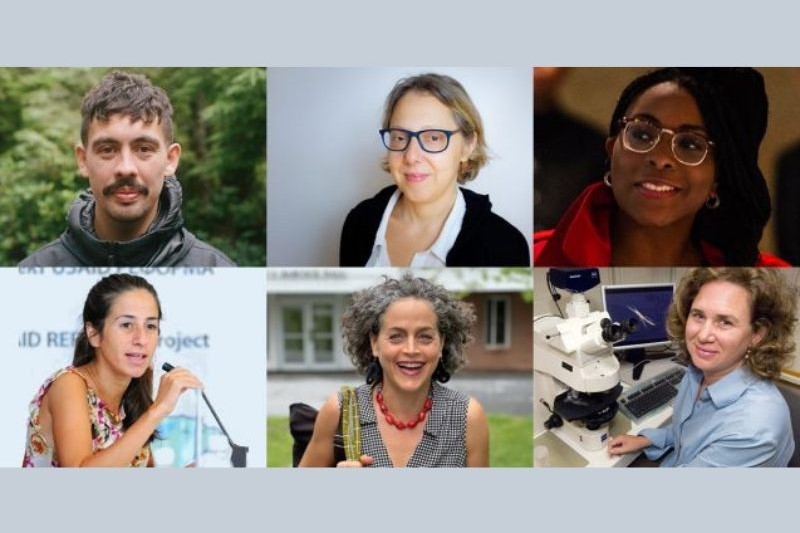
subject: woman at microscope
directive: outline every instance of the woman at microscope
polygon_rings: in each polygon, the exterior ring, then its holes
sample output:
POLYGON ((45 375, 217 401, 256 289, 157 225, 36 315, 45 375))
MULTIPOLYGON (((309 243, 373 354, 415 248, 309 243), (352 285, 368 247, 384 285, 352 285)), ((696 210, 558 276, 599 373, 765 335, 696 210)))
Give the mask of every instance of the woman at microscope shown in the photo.
POLYGON ((787 466, 795 448, 788 405, 772 381, 777 379, 794 351, 793 334, 796 312, 795 293, 787 285, 780 271, 767 268, 698 268, 688 272, 681 281, 668 314, 668 332, 690 365, 680 385, 671 424, 664 428, 642 430, 639 435, 619 435, 609 441, 608 449, 611 456, 644 451, 649 459, 661 461, 659 466, 739 466, 787 466))

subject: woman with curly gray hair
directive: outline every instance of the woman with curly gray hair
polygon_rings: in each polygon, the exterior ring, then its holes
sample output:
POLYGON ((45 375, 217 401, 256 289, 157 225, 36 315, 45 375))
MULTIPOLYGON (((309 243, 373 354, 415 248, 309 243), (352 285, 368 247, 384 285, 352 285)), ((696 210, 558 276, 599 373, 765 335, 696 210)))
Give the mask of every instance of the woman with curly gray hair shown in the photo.
POLYGON ((679 387, 671 425, 665 428, 643 430, 638 436, 624 435, 610 439, 609 453, 617 455, 643 450, 651 460, 664 456, 660 466, 787 466, 794 450, 790 414, 784 398, 773 383, 794 352, 793 331, 796 320, 796 296, 778 270, 765 268, 700 268, 689 271, 681 281, 668 315, 668 331, 690 365, 679 387))
POLYGON ((333 452, 334 440, 339 429, 342 398, 340 394, 333 394, 321 409, 315 424, 313 436, 299 466, 382 467, 443 467, 488 466, 488 424, 481 405, 474 399, 440 385, 465 363, 464 353, 475 318, 472 306, 458 299, 443 288, 427 280, 406 275, 399 279, 388 279, 377 285, 355 293, 351 304, 341 319, 345 348, 359 372, 365 375, 366 383, 356 389, 362 450, 359 461, 336 461, 333 452))

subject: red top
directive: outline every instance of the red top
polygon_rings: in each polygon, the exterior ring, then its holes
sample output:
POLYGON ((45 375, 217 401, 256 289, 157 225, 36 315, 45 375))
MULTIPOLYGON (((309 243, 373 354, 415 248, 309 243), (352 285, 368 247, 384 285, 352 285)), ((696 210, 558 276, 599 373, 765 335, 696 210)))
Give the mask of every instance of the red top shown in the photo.
MULTIPOLYGON (((593 267, 610 266, 611 257, 610 224, 611 214, 618 208, 610 188, 601 182, 587 187, 563 215, 555 229, 534 232, 533 258, 535 267, 546 267, 589 266, 593 267)), ((709 266, 725 266, 725 258, 720 250, 707 242, 701 242, 701 254, 709 266)), ((791 266, 780 258, 761 252, 755 266, 776 267, 791 266)))

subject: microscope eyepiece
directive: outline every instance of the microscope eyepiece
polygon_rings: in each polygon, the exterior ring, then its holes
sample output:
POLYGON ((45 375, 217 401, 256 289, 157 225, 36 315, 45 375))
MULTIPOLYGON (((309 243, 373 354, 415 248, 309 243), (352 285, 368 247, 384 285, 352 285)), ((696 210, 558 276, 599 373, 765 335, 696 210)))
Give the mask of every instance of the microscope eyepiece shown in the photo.
POLYGON ((628 319, 621 322, 613 322, 608 318, 603 318, 600 323, 603 340, 609 343, 615 343, 625 339, 627 335, 635 331, 637 324, 637 320, 633 318, 628 319))

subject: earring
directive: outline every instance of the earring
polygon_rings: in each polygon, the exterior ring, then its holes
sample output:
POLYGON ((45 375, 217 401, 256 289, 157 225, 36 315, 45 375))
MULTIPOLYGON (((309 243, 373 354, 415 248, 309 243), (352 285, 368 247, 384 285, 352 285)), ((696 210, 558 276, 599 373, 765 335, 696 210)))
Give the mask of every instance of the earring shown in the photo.
POLYGON ((711 210, 717 209, 720 205, 721 202, 718 194, 714 190, 709 196, 705 202, 705 206, 711 210))
POLYGON ((607 171, 604 176, 603 179, 604 184, 609 187, 612 187, 612 180, 611 176, 610 171, 607 171))
POLYGON ((372 360, 368 366, 366 372, 366 383, 369 384, 378 383, 382 381, 382 369, 378 360, 378 358, 373 356, 372 360))
POLYGON ((432 376, 433 380, 439 381, 441 383, 445 383, 450 380, 451 376, 450 372, 447 371, 444 365, 442 357, 440 358, 436 368, 432 376))

